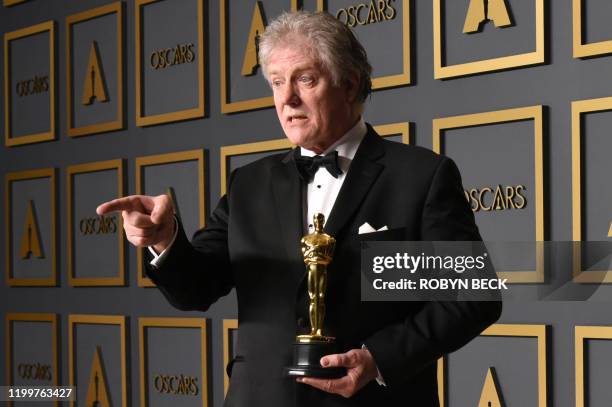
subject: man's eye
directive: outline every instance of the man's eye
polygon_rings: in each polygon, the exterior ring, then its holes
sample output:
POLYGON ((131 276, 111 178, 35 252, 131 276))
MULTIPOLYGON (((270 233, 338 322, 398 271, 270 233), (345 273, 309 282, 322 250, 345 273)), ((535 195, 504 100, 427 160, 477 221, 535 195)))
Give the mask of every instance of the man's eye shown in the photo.
POLYGON ((272 83, 272 87, 277 88, 281 86, 282 84, 283 83, 279 80, 273 80, 272 83))
POLYGON ((312 84, 314 82, 314 78, 310 76, 301 76, 299 79, 300 82, 308 85, 312 84))

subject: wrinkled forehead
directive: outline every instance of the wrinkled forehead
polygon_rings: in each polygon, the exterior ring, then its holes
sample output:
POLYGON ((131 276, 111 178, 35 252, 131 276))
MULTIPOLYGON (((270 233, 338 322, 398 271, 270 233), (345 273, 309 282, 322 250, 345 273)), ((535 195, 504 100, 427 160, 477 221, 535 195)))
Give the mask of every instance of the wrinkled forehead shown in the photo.
POLYGON ((315 52, 316 45, 311 37, 305 34, 295 31, 293 32, 287 32, 276 37, 274 41, 270 44, 272 52, 278 49, 289 48, 300 49, 306 52, 315 52))
POLYGON ((280 45, 273 48, 269 55, 266 66, 269 75, 282 72, 311 68, 322 69, 318 53, 312 49, 312 47, 302 44, 285 44, 282 46, 280 45))
POLYGON ((274 42, 270 44, 267 60, 262 62, 268 64, 276 54, 285 53, 291 51, 299 53, 304 57, 307 57, 313 60, 319 61, 320 60, 317 46, 312 39, 304 35, 297 33, 290 33, 278 38, 274 42))

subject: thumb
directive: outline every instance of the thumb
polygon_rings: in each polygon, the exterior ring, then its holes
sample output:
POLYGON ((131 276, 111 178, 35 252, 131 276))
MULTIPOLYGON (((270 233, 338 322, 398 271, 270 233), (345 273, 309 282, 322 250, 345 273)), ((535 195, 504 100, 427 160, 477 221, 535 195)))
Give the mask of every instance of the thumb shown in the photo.
POLYGON ((167 220, 169 215, 172 214, 172 204, 169 197, 164 194, 153 198, 154 205, 150 215, 151 221, 155 224, 162 224, 166 220, 167 220))
POLYGON ((344 366, 344 354, 331 354, 325 356, 320 359, 320 362, 321 366, 325 367, 344 366))
POLYGON ((349 368, 357 366, 359 363, 359 352, 355 349, 353 349, 348 352, 339 354, 335 354, 327 355, 321 358, 320 362, 323 367, 330 367, 341 366, 349 368))

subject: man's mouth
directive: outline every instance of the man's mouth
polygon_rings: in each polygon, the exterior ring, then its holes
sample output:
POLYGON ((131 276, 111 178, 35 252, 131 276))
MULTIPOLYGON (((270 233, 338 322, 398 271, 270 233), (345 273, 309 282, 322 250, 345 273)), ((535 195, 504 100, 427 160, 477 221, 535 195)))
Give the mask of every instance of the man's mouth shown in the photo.
POLYGON ((287 120, 290 123, 297 123, 307 119, 307 116, 303 115, 291 115, 293 116, 289 116, 287 120))

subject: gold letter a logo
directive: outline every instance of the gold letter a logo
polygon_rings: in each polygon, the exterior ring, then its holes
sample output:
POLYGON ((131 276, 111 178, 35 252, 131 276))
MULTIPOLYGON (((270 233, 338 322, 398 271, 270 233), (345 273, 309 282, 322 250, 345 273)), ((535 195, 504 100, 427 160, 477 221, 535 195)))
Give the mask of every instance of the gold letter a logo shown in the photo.
POLYGON ((109 399, 106 381, 100 354, 100 348, 96 347, 92 364, 86 399, 85 407, 111 407, 109 399))
POLYGON ((107 102, 108 98, 102 67, 98 50, 97 42, 94 41, 91 47, 84 84, 84 89, 82 97, 82 105, 92 105, 94 97, 99 102, 107 102))
POLYGON ((611 222, 609 231, 608 233, 608 237, 612 237, 612 224, 611 222))
POLYGON ((497 385, 496 375, 493 367, 489 367, 487 373, 479 402, 478 407, 505 407, 502 401, 503 399, 497 385))
POLYGON ((508 10, 504 0, 470 0, 469 6, 463 29, 463 33, 471 33, 479 31, 481 24, 482 23, 488 20, 493 21, 497 28, 513 25, 508 10))
POLYGON ((258 48, 259 38, 265 29, 265 22, 263 16, 262 6, 259 0, 257 1, 253 13, 250 31, 248 36, 241 74, 244 76, 249 76, 254 74, 255 68, 259 65, 258 54, 258 48))
POLYGON ((29 258, 30 254, 38 258, 44 258, 40 242, 40 234, 35 215, 33 201, 30 200, 27 207, 26 218, 20 249, 20 255, 23 260, 29 258))

